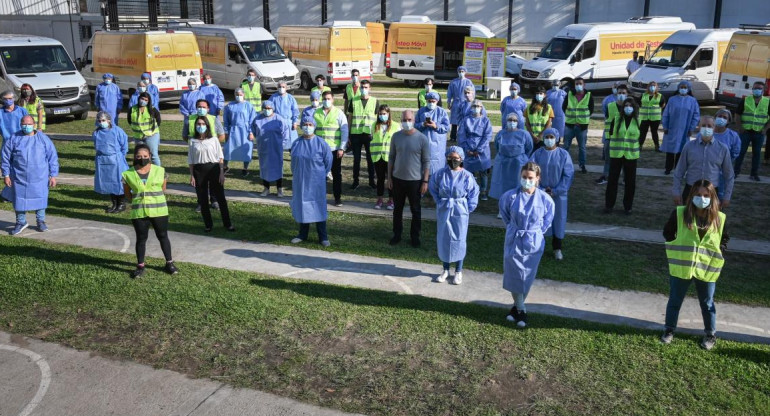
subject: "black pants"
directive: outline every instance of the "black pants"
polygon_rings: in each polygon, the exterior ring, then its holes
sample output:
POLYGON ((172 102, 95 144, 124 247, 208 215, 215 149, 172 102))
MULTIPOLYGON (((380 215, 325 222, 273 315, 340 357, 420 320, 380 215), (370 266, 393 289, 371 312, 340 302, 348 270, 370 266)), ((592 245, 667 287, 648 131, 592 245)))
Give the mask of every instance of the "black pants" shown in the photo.
POLYGON ((553 238, 552 236, 552 246, 553 250, 560 250, 562 249, 562 245, 563 239, 558 238, 554 236, 553 238))
MULTIPOLYGON (((688 200, 691 190, 692 186, 688 184, 685 184, 681 197, 682 199, 682 205, 687 205, 688 200)), ((719 188, 715 186, 715 189, 717 193, 717 196, 719 193, 719 188)))
POLYGON ((451 126, 450 135, 450 140, 452 141, 456 141, 457 137, 457 131, 458 127, 456 124, 452 124, 451 126))
POLYGON ((682 153, 666 153, 665 168, 665 172, 668 173, 675 169, 681 154, 682 153))
POLYGON ((137 258, 137 263, 141 265, 145 262, 146 243, 149 235, 149 228, 152 227, 159 242, 165 258, 167 262, 172 261, 171 247, 168 235, 168 216, 163 216, 159 217, 146 217, 132 220, 137 239, 135 247, 137 258))
MULTIPOLYGON (((377 196, 381 198, 384 194, 385 188, 385 183, 387 176, 388 162, 381 159, 374 163, 374 167, 376 174, 376 184, 377 196)), ((392 190, 388 189, 388 197, 391 197, 391 191, 392 190)))
MULTIPOLYGON (((276 185, 277 188, 282 188, 282 178, 278 179, 279 180, 274 181, 276 185)), ((268 181, 262 180, 263 185, 266 189, 270 187, 270 182, 268 181)))
POLYGON ((626 211, 630 211, 632 208, 635 190, 636 173, 637 165, 637 159, 629 159, 623 158, 610 158, 610 168, 607 186, 605 196, 605 208, 613 208, 616 202, 619 178, 622 169, 623 172, 625 185, 624 186, 623 206, 626 211))
POLYGON ((646 139, 647 134, 648 130, 650 130, 655 149, 658 150, 659 148, 659 133, 658 131, 661 121, 659 120, 654 121, 650 120, 645 120, 640 122, 640 137, 639 139, 640 149, 642 148, 646 139))
POLYGON ((198 203, 201 207, 201 211, 206 229, 211 229, 213 225, 208 197, 210 192, 219 204, 224 227, 228 229, 232 225, 230 219, 228 206, 225 197, 223 185, 219 183, 220 167, 218 163, 193 164, 193 174, 196 184, 196 191, 198 203))
POLYGON ((395 238, 401 238, 403 229, 403 210, 407 199, 408 199, 412 216, 410 231, 410 236, 413 241, 419 241, 421 226, 421 213, 420 196, 421 180, 402 180, 394 177, 392 186, 394 201, 393 226, 393 233, 395 238))
POLYGON ((350 134, 351 144, 352 142, 353 158, 353 182, 358 184, 360 168, 361 160, 361 154, 362 146, 366 153, 367 172, 370 182, 374 181, 375 172, 370 150, 370 145, 372 140, 372 136, 368 134, 350 134))
POLYGON ((335 201, 340 200, 341 196, 342 186, 341 169, 341 165, 342 159, 337 157, 337 150, 332 150, 333 161, 331 169, 331 172, 333 180, 333 194, 335 201))

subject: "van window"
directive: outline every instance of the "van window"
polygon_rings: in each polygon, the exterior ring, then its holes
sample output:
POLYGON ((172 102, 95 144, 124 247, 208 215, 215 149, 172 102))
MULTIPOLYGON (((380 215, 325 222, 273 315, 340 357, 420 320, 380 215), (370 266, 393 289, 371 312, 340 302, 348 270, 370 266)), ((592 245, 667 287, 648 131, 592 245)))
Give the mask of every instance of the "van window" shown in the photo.
POLYGON ((245 60, 242 55, 240 49, 237 44, 231 44, 233 43, 229 44, 228 45, 228 58, 232 61, 237 61, 239 56, 240 57, 244 59, 242 60, 245 60))
POLYGON ((563 60, 570 56, 570 55, 580 41, 579 39, 557 38, 552 38, 550 42, 542 49, 538 57, 542 58, 563 60))
POLYGON ((582 59, 592 58, 595 56, 597 47, 597 40, 589 40, 584 43, 581 48, 582 59))
POLYGON ((697 67, 700 68, 708 67, 712 65, 714 52, 713 49, 703 49, 699 51, 698 55, 695 60, 697 63, 697 67))
POLYGON ((0 57, 4 63, 7 74, 17 74, 66 71, 74 71, 75 67, 62 45, 45 45, 43 46, 28 46, 6 47, 0 48, 0 57))
MULTIPOLYGON (((272 60, 286 59, 286 55, 276 40, 267 40, 262 41, 242 42, 240 43, 248 59, 253 62, 272 60)), ((296 50, 299 45, 291 45, 293 46, 292 50, 296 50)))
POLYGON ((662 43, 655 51, 647 62, 647 64, 666 67, 682 67, 687 61, 696 49, 696 46, 692 45, 685 45, 662 43))
POLYGON ((92 46, 88 46, 84 54, 84 58, 85 62, 83 62, 83 64, 88 65, 92 64, 92 46))

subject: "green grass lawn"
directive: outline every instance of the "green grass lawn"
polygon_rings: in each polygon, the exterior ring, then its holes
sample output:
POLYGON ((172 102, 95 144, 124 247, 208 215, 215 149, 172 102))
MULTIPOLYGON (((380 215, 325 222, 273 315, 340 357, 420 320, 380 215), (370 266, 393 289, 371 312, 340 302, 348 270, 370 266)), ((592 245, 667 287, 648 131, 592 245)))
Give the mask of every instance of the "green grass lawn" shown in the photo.
MULTIPOLYGON (((543 258, 539 272, 541 278, 594 285, 623 290, 633 290, 668 294, 668 272, 663 245, 624 242, 591 238, 567 236, 564 248, 565 260, 556 262, 551 255, 550 244, 543 258)), ((387 217, 373 217, 348 213, 330 212, 328 226, 331 248, 325 250, 316 242, 313 234, 305 246, 314 249, 436 264, 437 273, 440 268, 436 247, 436 224, 431 221, 424 221, 422 229, 422 248, 415 249, 404 243, 394 247, 387 244, 392 234, 392 219, 387 217)), ((225 231, 215 212, 212 236, 283 245, 289 245, 298 228, 291 215, 289 208, 284 206, 269 206, 231 201, 229 205, 232 219, 237 231, 233 233, 225 231)), ((767 256, 733 253, 725 252, 727 261, 719 283, 718 300, 749 305, 770 306, 770 280, 766 279, 767 256)), ((89 187, 59 186, 50 193, 48 214, 129 225, 128 212, 117 215, 104 214, 106 199, 94 193, 89 187)), ((468 252, 464 266, 472 270, 502 273, 502 261, 505 229, 471 226, 468 235, 468 252)), ((196 201, 193 197, 168 196, 172 230, 205 236, 201 215, 194 212, 196 201)), ((11 205, 0 203, 0 209, 11 210, 11 205)))
POLYGON ((2 329, 118 359, 125 359, 198 377, 209 377, 233 386, 258 389, 323 406, 374 415, 627 414, 764 414, 770 406, 770 346, 720 340, 712 352, 701 351, 694 336, 680 336, 669 346, 660 345, 657 332, 533 314, 529 329, 519 330, 504 320, 504 309, 371 290, 286 279, 180 263, 181 274, 171 278, 154 269, 142 281, 130 281, 125 274, 135 260, 129 255, 0 236, 0 248, 4 254, 0 269, 0 323, 2 329))

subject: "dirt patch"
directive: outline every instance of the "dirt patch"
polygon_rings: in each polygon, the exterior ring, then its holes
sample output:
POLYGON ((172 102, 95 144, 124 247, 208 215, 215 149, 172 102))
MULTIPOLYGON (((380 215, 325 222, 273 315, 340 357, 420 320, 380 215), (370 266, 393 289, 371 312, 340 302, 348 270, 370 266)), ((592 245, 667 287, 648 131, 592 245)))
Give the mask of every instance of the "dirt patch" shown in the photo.
POLYGON ((30 345, 29 344, 28 340, 24 336, 17 334, 11 334, 10 337, 10 342, 15 345, 22 348, 26 348, 30 345))

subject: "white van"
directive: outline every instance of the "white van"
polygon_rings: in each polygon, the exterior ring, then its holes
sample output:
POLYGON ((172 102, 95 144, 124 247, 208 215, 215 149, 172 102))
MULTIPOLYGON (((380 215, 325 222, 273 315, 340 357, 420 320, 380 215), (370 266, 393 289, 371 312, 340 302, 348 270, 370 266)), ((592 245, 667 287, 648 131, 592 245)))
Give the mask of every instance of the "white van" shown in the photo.
POLYGON ((691 82, 693 95, 698 101, 710 101, 715 99, 720 67, 724 57, 730 38, 739 29, 697 29, 677 31, 665 40, 654 52, 644 65, 629 77, 630 89, 632 95, 638 99, 645 92, 649 83, 654 80, 658 85, 658 91, 667 97, 673 95, 677 92, 678 83, 684 80, 691 82))
POLYGON ((653 50, 673 33, 679 30, 695 30, 695 24, 682 22, 679 17, 639 17, 630 19, 622 23, 605 23, 571 24, 560 30, 541 51, 538 56, 523 65, 520 78, 524 88, 549 87, 555 81, 559 81, 563 84, 569 84, 577 77, 582 77, 589 89, 609 89, 615 81, 629 79, 625 67, 635 51, 643 54, 646 48, 653 50))
POLYGON ((86 120, 90 104, 90 97, 86 81, 77 70, 72 60, 61 43, 53 39, 35 36, 1 34, 0 39, 0 91, 13 90, 18 94, 22 84, 27 83, 33 87, 38 97, 43 101, 47 116, 72 115, 82 120, 86 120))
POLYGON ((298 69, 288 58, 286 54, 274 37, 262 27, 240 27, 220 25, 191 24, 184 30, 189 30, 196 34, 205 73, 211 74, 214 81, 221 88, 233 90, 241 85, 249 68, 255 70, 263 93, 269 94, 276 92, 280 81, 286 81, 289 91, 300 87, 300 77, 298 69))
POLYGON ((759 81, 765 83, 765 90, 763 95, 770 96, 770 24, 764 25, 740 24, 742 30, 735 32, 730 40, 726 55, 721 67, 719 85, 717 91, 717 99, 719 103, 732 108, 738 107, 745 97, 751 95, 753 84, 759 81))

